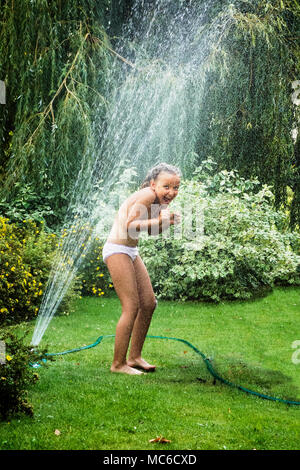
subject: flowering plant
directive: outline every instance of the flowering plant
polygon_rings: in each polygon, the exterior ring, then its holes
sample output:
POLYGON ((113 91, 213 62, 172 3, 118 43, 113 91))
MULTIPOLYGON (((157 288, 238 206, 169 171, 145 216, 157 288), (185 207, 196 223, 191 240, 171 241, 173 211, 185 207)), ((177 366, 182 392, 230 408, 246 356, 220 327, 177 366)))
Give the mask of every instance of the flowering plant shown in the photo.
POLYGON ((9 329, 0 329, 0 338, 1 344, 5 346, 3 355, 1 356, 0 367, 0 419, 7 419, 12 415, 19 413, 25 413, 33 417, 33 408, 31 404, 28 400, 27 392, 29 387, 37 381, 39 377, 35 370, 28 365, 32 362, 33 363, 38 361, 45 357, 46 350, 39 352, 34 351, 30 346, 26 346, 24 341, 27 331, 22 336, 16 334, 11 326, 9 329))
POLYGON ((0 216, 0 324, 9 324, 33 318, 37 314, 57 243, 56 236, 45 232, 42 224, 39 225, 32 221, 24 221, 21 227, 11 222, 6 218, 0 216))

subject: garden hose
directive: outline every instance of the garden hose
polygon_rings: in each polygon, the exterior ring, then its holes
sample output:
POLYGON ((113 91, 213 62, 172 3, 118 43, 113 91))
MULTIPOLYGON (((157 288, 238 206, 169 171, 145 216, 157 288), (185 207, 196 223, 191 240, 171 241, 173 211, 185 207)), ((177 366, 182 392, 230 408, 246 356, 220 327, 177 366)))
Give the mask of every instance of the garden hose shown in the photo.
MULTIPOLYGON (((204 362, 209 373, 217 380, 224 384, 238 389, 249 394, 265 399, 279 402, 284 404, 293 405, 300 405, 300 401, 296 401, 288 400, 263 394, 246 388, 242 386, 238 385, 227 380, 217 374, 213 367, 210 359, 204 355, 204 354, 188 341, 180 338, 172 337, 159 336, 147 335, 146 339, 147 338, 167 340, 172 340, 177 341, 183 343, 190 348, 199 355, 200 355, 204 362)), ((85 346, 67 350, 62 352, 52 353, 46 353, 46 356, 52 356, 63 355, 88 349, 92 348, 100 344, 104 338, 112 337, 116 336, 113 334, 111 335, 103 335, 99 336, 97 340, 93 343, 85 346)), ((41 365, 37 363, 30 365, 33 367, 38 367, 41 365)), ((46 359, 43 359, 43 362, 46 362, 46 359)))

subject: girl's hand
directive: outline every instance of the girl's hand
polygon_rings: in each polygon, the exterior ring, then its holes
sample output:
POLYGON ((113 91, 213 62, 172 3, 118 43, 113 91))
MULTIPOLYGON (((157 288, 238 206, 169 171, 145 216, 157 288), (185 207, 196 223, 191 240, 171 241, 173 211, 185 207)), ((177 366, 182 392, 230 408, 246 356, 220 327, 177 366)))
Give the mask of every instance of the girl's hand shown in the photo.
POLYGON ((169 208, 165 208, 167 209, 162 209, 159 215, 159 219, 160 225, 164 227, 170 225, 170 220, 171 216, 169 208))
POLYGON ((179 224, 181 220, 181 216, 179 214, 175 213, 171 213, 171 224, 174 225, 179 224))
POLYGON ((180 223, 180 215, 175 213, 171 213, 169 209, 169 208, 165 209, 162 209, 160 213, 159 218, 160 226, 164 229, 170 226, 170 225, 174 225, 180 223))

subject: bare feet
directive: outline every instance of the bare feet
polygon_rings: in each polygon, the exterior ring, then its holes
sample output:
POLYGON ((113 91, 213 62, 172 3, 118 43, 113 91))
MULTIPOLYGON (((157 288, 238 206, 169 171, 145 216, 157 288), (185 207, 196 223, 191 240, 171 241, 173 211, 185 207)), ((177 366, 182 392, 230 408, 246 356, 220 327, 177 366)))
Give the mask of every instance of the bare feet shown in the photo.
POLYGON ((154 372, 156 368, 156 366, 154 365, 152 365, 147 362, 142 358, 138 358, 134 360, 128 360, 127 362, 128 366, 136 368, 141 369, 147 372, 154 372))
POLYGON ((141 375, 144 373, 130 366, 126 364, 119 367, 113 366, 111 366, 111 372, 122 373, 124 373, 130 375, 141 375))

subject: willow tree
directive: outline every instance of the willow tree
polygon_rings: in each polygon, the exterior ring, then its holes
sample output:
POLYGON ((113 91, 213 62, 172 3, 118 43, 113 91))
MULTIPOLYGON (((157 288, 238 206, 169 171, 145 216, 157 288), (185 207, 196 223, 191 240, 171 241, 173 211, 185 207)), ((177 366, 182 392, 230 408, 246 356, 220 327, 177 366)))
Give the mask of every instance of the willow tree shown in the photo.
MULTIPOLYGON (((123 34, 122 23, 130 17, 132 12, 141 12, 128 22, 126 47, 118 49, 135 62, 138 56, 142 57, 143 70, 147 72, 149 64, 156 64, 158 79, 168 63, 172 69, 171 77, 176 77, 188 58, 193 64, 193 76, 184 103, 194 109, 189 113, 182 106, 168 117, 170 129, 173 122, 180 127, 166 132, 167 142, 174 133, 181 136, 180 114, 190 115, 186 135, 194 137, 195 133, 188 130, 197 124, 194 165, 210 157, 218 162, 219 168, 235 168, 245 177, 257 176, 262 182, 274 185, 277 208, 286 203, 288 186, 292 189, 291 220, 294 226, 299 225, 299 161, 291 133, 297 119, 297 110, 291 99, 292 83, 299 78, 299 0, 134 0, 71 0, 67 2, 60 0, 3 0, 0 12, 0 79, 5 80, 7 89, 7 104, 0 107, 0 170, 1 186, 11 199, 15 199, 18 191, 34 191, 42 203, 49 201, 56 215, 62 214, 75 179, 82 165, 88 165, 97 149, 97 129, 106 119, 108 87, 115 82, 110 80, 112 51, 106 32, 119 37, 123 34), (178 60, 171 58, 174 50, 181 51, 178 60), (190 27, 197 15, 201 19, 190 27), (200 110, 194 114, 195 102, 200 110)), ((145 82, 143 73, 134 72, 131 80, 145 82)), ((136 127, 141 127, 138 116, 142 114, 136 99, 136 127)), ((124 121, 130 126, 127 109, 123 109, 124 121)), ((176 90, 170 80, 170 96, 172 100, 176 90)), ((188 145, 184 142, 176 147, 194 147, 194 141, 188 145)), ((156 136, 157 146, 161 148, 161 139, 156 136)), ((139 129, 142 136, 147 134, 147 130, 139 129)))
POLYGON ((22 194, 26 199, 26 189, 35 195, 39 204, 50 204, 57 216, 63 215, 69 193, 83 161, 89 161, 95 148, 96 135, 92 127, 104 118, 107 104, 105 97, 107 71, 109 70, 110 56, 105 28, 108 24, 111 12, 111 0, 73 0, 66 2, 59 0, 7 0, 2 3, 0 15, 1 26, 0 39, 0 79, 5 80, 7 92, 7 104, 0 107, 0 172, 2 195, 8 201, 13 201, 22 187, 22 194))
POLYGON ((214 48, 211 61, 211 66, 207 73, 203 101, 203 105, 200 110, 197 153, 201 161, 209 156, 214 158, 219 164, 219 169, 237 169, 243 177, 257 176, 262 182, 273 185, 275 194, 275 203, 277 208, 286 204, 288 185, 294 192, 291 217, 293 224, 300 223, 299 212, 294 201, 299 201, 299 161, 295 156, 295 145, 291 132, 295 124, 297 110, 291 99, 292 89, 292 82, 300 76, 299 50, 300 8, 297 0, 238 0, 234 2, 214 2, 214 14, 206 26, 209 27, 210 23, 227 8, 232 19, 221 40, 214 48))

